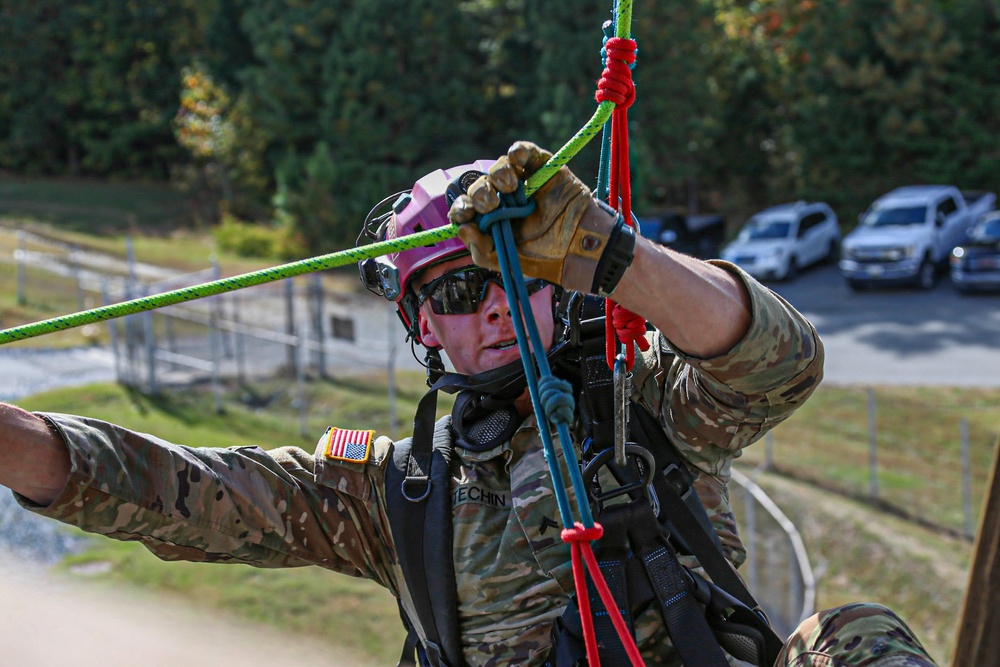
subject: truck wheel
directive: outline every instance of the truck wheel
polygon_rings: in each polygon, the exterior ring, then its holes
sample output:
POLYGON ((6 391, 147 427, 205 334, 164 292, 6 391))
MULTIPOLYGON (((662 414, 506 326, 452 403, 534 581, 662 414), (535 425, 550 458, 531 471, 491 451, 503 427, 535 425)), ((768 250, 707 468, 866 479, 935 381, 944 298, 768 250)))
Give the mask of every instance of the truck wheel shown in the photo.
POLYGON ((799 268, 796 258, 794 256, 789 258, 785 273, 782 280, 789 281, 794 280, 798 276, 799 268))
POLYGON ((917 286, 922 290, 928 291, 935 287, 937 278, 937 272, 934 264, 929 257, 925 257, 918 270, 917 277, 917 286))

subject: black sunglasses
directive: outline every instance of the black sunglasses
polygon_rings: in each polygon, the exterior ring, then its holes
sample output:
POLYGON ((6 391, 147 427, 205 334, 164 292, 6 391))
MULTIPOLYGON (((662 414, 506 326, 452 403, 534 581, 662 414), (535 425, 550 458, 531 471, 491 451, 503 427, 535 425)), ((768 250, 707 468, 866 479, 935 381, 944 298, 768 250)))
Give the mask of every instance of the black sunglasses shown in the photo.
MULTIPOLYGON (((484 299, 490 283, 493 282, 506 291, 501 274, 497 272, 474 266, 465 266, 449 272, 433 280, 419 290, 417 294, 417 306, 421 306, 425 301, 429 301, 433 312, 440 315, 463 315, 476 313, 484 299)), ((546 281, 539 279, 527 279, 525 283, 528 295, 533 295, 550 284, 546 281)))

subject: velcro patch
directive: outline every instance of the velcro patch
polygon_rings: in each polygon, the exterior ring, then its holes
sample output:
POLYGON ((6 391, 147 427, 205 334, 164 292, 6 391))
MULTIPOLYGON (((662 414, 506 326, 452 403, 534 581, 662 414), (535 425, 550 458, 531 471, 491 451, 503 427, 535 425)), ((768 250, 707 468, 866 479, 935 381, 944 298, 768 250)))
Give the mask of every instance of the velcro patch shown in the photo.
POLYGON ((370 456, 374 430, 350 430, 331 427, 323 436, 326 441, 324 449, 324 453, 327 458, 355 463, 366 463, 370 456))

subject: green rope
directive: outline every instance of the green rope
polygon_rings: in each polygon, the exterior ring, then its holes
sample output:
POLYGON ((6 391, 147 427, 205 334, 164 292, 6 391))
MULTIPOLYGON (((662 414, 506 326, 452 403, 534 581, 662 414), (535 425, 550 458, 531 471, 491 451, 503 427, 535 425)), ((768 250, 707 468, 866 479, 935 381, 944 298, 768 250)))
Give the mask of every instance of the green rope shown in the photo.
MULTIPOLYGON (((564 146, 560 148, 544 166, 526 181, 526 194, 530 195, 547 182, 561 167, 565 165, 595 136, 602 131, 605 124, 611 116, 615 106, 614 102, 604 101, 599 104, 597 110, 591 118, 564 146)), ((619 38, 630 38, 631 32, 632 10, 632 0, 617 0, 615 8, 616 18, 615 22, 616 32, 615 36, 619 38)))
MULTIPOLYGON (((387 254, 429 245, 456 237, 459 231, 454 224, 399 238, 341 251, 194 286, 97 308, 7 329, 0 330, 0 345, 138 313, 323 270, 339 267, 387 254)), ((530 195, 539 188, 584 147, 603 127, 613 112, 614 102, 601 102, 592 118, 537 172, 526 182, 526 193, 530 195)), ((616 37, 628 38, 631 32, 632 0, 617 0, 615 9, 616 37)))
POLYGON ((428 245, 457 236, 458 228, 454 224, 424 231, 399 238, 375 243, 218 280, 194 286, 179 289, 7 329, 0 331, 0 345, 159 308, 319 271, 347 265, 393 252, 397 252, 428 245))

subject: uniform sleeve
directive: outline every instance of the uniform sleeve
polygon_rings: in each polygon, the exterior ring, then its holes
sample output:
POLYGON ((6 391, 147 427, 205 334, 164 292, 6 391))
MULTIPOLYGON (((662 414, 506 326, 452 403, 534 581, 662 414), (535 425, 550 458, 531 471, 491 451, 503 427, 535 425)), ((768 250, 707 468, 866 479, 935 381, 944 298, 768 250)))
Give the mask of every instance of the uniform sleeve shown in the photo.
POLYGON ((66 489, 49 507, 39 507, 20 497, 19 502, 29 510, 110 538, 139 541, 161 559, 212 562, 237 562, 262 567, 291 567, 313 564, 350 575, 371 578, 395 591, 390 571, 390 541, 383 503, 379 500, 384 461, 375 456, 375 463, 332 466, 299 448, 287 447, 266 451, 258 447, 196 448, 173 444, 102 421, 67 415, 40 413, 63 437, 70 452, 72 469, 66 489))
POLYGON ((822 344, 813 325, 781 297, 766 288, 732 264, 716 260, 712 262, 736 275, 744 284, 750 299, 751 323, 746 335, 728 353, 709 359, 696 358, 675 347, 658 332, 651 334, 652 348, 642 356, 642 369, 637 369, 634 390, 640 394, 639 398, 653 414, 658 414, 667 433, 690 462, 709 475, 727 476, 730 461, 745 447, 792 414, 814 390, 821 380, 824 357, 822 344))

